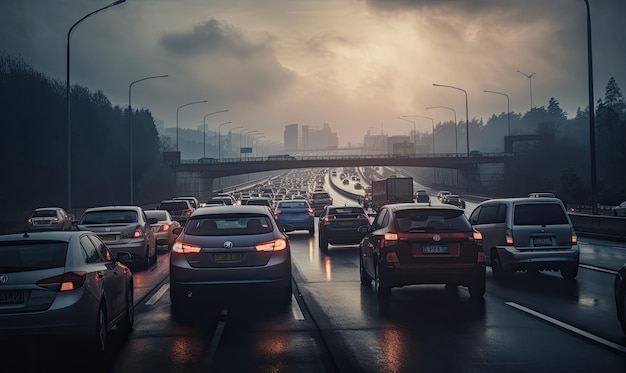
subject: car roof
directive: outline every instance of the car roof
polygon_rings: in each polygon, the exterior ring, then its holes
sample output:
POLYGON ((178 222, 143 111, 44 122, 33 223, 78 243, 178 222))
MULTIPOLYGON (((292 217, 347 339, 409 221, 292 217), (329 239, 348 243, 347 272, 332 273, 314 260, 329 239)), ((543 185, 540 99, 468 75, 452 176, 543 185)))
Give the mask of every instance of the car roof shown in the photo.
POLYGON ((137 206, 101 206, 99 207, 86 208, 85 212, 101 211, 118 210, 131 210, 138 211, 142 209, 141 207, 137 206))
POLYGON ((515 197, 511 198, 505 198, 491 199, 484 201, 479 204, 482 204, 488 202, 494 202, 511 203, 515 204, 516 203, 526 202, 531 203, 562 203, 561 200, 555 197, 515 197))
POLYGON ((266 206, 256 205, 225 205, 227 206, 204 207, 199 208, 194 211, 191 215, 191 217, 200 215, 215 214, 258 214, 269 215, 270 211, 268 210, 266 206))
POLYGON ((87 231, 38 231, 36 232, 30 231, 26 233, 18 233, 12 234, 0 235, 0 241, 13 241, 36 240, 48 240, 69 241, 72 237, 79 236, 86 233, 91 233, 87 231))
POLYGON ((383 206, 389 208, 393 212, 401 210, 415 209, 424 210, 431 210, 435 209, 446 210, 462 210, 455 206, 444 204, 431 205, 411 203, 397 203, 395 204, 390 204, 383 206))

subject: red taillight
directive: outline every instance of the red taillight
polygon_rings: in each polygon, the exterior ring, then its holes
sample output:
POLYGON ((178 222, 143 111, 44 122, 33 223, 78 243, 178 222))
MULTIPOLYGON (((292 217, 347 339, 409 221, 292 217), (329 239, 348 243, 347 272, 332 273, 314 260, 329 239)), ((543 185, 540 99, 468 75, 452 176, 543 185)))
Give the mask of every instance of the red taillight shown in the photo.
POLYGON ((36 285, 46 288, 50 290, 61 291, 61 292, 74 290, 80 288, 84 284, 86 277, 86 272, 68 272, 61 275, 52 277, 38 281, 36 285))
POLYGON ((54 223, 59 222, 59 218, 58 217, 54 217, 52 220, 54 221, 52 222, 56 222, 54 223))
POLYGON ((144 236, 143 231, 140 229, 135 229, 135 231, 133 233, 132 238, 140 238, 144 236))
POLYGON ((283 250, 287 248, 287 241, 284 239, 280 238, 275 240, 255 245, 255 250, 258 251, 270 252, 273 251, 279 251, 283 250))
POLYGON ((183 214, 184 215, 188 216, 192 214, 192 210, 190 209, 188 209, 184 211, 183 214))
POLYGON ((170 226, 166 224, 159 226, 159 231, 162 232, 166 232, 170 230, 170 226))
POLYGON ((275 216, 283 213, 282 212, 281 210, 280 210, 275 210, 274 213, 275 216))
POLYGON ((391 246, 397 243, 398 239, 398 234, 396 233, 386 233, 381 241, 381 248, 384 247, 391 246))
POLYGON ((186 243, 178 241, 176 241, 172 247, 172 252, 183 254, 197 253, 201 252, 202 248, 200 246, 186 243))
POLYGON ((329 224, 331 220, 335 220, 336 218, 336 216, 332 215, 328 215, 324 217, 323 220, 325 224, 329 224))
POLYGON ((307 210, 309 215, 313 215, 314 213, 314 209, 312 208, 308 208, 307 210))

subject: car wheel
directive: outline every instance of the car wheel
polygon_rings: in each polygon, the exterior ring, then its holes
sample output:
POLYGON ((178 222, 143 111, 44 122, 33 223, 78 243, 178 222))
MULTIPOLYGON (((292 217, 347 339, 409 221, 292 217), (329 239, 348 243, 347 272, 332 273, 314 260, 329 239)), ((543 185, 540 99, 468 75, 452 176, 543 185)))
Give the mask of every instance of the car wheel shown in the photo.
POLYGON ((486 279, 484 273, 483 274, 479 276, 471 282, 468 288, 469 293, 471 298, 481 298, 484 296, 486 288, 486 279))
POLYGON ((363 261, 363 256, 361 252, 360 254, 360 258, 359 262, 360 266, 360 279, 361 285, 366 286, 370 286, 372 281, 372 277, 368 274, 365 268, 363 261))
POLYGON ((504 280, 508 277, 508 273, 503 269, 501 262, 497 253, 496 250, 493 250, 492 255, 492 272, 494 279, 500 281, 504 280))
POLYGON ((149 247, 147 246, 145 250, 144 256, 142 259, 143 267, 145 268, 149 268, 151 264, 151 258, 149 252, 149 247))
POLYGON ((388 300, 391 292, 391 288, 382 277, 380 273, 380 265, 381 264, 377 263, 376 267, 375 280, 374 278, 375 284, 375 291, 377 296, 379 300, 388 300))
POLYGON ((155 246, 155 251, 153 256, 151 256, 149 261, 151 265, 157 263, 157 251, 155 246))
POLYGON ((621 315, 620 322, 621 328, 623 333, 626 334, 626 289, 622 290, 621 299, 621 315))
POLYGON ((134 326, 135 313, 134 308, 134 301, 133 290, 131 286, 128 286, 126 293, 126 301, 127 299, 126 308, 126 314, 122 320, 121 325, 124 333, 128 335, 132 330, 134 326))
POLYGON ((96 333, 94 343, 93 345, 95 354, 99 356, 105 355, 108 350, 108 326, 106 310, 106 306, 103 301, 98 312, 96 328, 96 333))
POLYGON ((573 265, 567 265, 560 269, 561 276, 566 280, 571 281, 575 279, 578 273, 578 263, 577 263, 573 265))
POLYGON ((328 249, 328 242, 325 238, 323 233, 320 232, 319 235, 319 248, 323 251, 327 251, 328 249))

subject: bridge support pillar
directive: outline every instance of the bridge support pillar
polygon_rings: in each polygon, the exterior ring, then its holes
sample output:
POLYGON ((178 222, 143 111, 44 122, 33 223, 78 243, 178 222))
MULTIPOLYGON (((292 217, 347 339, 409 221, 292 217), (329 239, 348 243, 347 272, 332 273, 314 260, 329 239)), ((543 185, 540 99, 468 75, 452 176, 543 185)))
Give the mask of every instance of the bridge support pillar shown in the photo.
POLYGON ((204 202, 213 196, 214 184, 214 178, 212 173, 204 171, 205 172, 198 172, 180 171, 176 173, 176 190, 177 196, 192 196, 198 198, 199 202, 204 202))

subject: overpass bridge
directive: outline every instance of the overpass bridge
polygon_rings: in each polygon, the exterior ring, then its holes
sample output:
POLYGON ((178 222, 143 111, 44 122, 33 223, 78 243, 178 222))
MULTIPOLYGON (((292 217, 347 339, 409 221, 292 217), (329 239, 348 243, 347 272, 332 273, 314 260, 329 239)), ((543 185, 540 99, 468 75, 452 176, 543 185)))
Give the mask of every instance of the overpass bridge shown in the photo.
POLYGON ((185 160, 171 159, 166 161, 176 173, 176 186, 178 195, 193 195, 203 200, 211 197, 214 179, 232 175, 247 174, 266 171, 305 168, 325 168, 371 166, 394 166, 454 169, 458 171, 460 180, 464 180, 465 185, 471 185, 475 171, 480 164, 505 164, 515 156, 511 153, 481 153, 470 155, 459 153, 436 153, 434 154, 393 154, 311 155, 226 158, 217 159, 211 158, 206 158, 199 160, 185 160))

